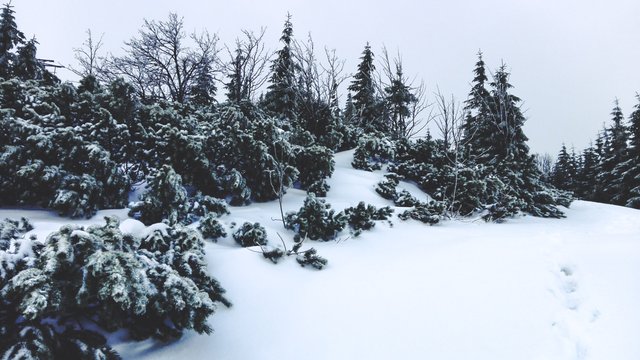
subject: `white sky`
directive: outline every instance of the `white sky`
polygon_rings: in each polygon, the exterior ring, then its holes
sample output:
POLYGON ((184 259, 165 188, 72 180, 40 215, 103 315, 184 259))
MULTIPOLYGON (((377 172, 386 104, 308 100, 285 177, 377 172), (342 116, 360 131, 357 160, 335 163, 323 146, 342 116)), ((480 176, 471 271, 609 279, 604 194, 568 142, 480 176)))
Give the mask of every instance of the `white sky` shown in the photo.
MULTIPOLYGON (((267 27, 268 46, 275 51, 287 10, 293 15, 294 36, 302 40, 310 31, 319 50, 326 46, 336 49, 338 56, 347 60, 346 72, 353 72, 365 43, 369 41, 377 55, 385 44, 392 54, 398 49, 402 55, 406 73, 423 78, 431 91, 439 90, 464 101, 468 92, 478 49, 482 49, 488 69, 495 69, 503 59, 512 70, 513 93, 522 98, 528 119, 525 129, 532 152, 548 152, 555 155, 563 142, 580 150, 589 143, 609 118, 614 98, 619 98, 625 117, 636 103, 635 93, 640 91, 640 0, 583 1, 575 0, 441 0, 347 1, 329 0, 317 1, 287 0, 261 1, 239 0, 228 1, 109 0, 12 0, 18 26, 28 37, 35 35, 39 42, 39 57, 51 59, 66 65, 74 62, 72 48, 80 46, 86 37, 85 30, 90 28, 95 36, 104 33, 104 50, 118 53, 123 42, 134 36, 145 18, 164 20, 171 11, 184 17, 187 30, 207 29, 218 33, 223 42, 231 44, 241 29, 257 30, 262 26, 267 27)), ((340 91, 346 92, 346 83, 340 91)))

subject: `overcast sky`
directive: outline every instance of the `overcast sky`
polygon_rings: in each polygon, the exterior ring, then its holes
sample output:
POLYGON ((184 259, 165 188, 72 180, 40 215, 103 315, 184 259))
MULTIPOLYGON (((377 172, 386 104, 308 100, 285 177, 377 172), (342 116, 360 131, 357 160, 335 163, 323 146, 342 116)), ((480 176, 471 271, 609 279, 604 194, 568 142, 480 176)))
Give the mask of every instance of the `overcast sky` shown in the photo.
POLYGON ((73 63, 73 48, 81 46, 87 29, 98 35, 104 33, 104 51, 118 52, 123 42, 134 36, 145 19, 165 20, 170 11, 183 15, 187 31, 205 29, 218 33, 224 43, 232 43, 242 29, 258 30, 262 26, 267 27, 268 46, 275 51, 287 10, 293 15, 294 35, 301 39, 311 32, 317 48, 335 48, 338 56, 347 60, 347 72, 354 71, 365 43, 369 41, 377 55, 384 44, 392 52, 401 51, 406 73, 424 79, 430 91, 440 90, 464 100, 469 91, 477 50, 482 49, 488 68, 495 69, 503 59, 512 72, 513 93, 524 100, 523 108, 528 118, 525 128, 532 151, 556 154, 562 142, 579 150, 587 146, 608 119, 616 96, 626 117, 636 103, 635 94, 640 91, 640 0, 581 1, 577 0, 437 0, 349 1, 327 0, 310 2, 298 0, 255 1, 243 0, 210 1, 126 0, 12 0, 18 26, 28 37, 35 36, 39 42, 39 57, 52 59, 65 65, 73 63))

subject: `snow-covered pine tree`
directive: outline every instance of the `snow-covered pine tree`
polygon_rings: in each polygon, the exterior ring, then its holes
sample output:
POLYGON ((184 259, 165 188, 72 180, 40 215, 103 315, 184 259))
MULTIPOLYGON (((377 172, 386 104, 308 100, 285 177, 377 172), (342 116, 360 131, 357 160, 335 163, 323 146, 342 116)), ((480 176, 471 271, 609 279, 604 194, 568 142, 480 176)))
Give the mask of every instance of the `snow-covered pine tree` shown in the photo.
POLYGON ((368 42, 363 51, 358 68, 348 89, 352 94, 353 107, 354 113, 350 114, 353 118, 353 123, 360 128, 367 132, 374 131, 380 131, 385 132, 388 130, 382 119, 380 112, 380 105, 376 95, 376 89, 374 75, 375 68, 374 61, 374 55, 368 42))
POLYGON ((635 94, 638 102, 635 106, 635 110, 631 114, 629 118, 629 130, 630 140, 626 159, 622 166, 625 171, 623 174, 621 184, 623 191, 623 197, 626 201, 625 205, 634 208, 640 209, 640 94, 635 94))
POLYGON ((597 152, 594 146, 590 144, 583 152, 581 156, 580 166, 577 170, 575 194, 578 198, 591 201, 595 199, 596 180, 599 166, 599 160, 597 152))
POLYGON ((625 205, 626 199, 620 198, 621 192, 621 182, 624 170, 617 165, 622 164, 627 155, 627 149, 628 131, 624 123, 624 117, 617 100, 614 101, 614 107, 611 113, 613 123, 606 130, 606 140, 604 146, 597 179, 598 187, 601 191, 596 201, 621 205, 625 205))
POLYGON ((476 161, 484 154, 483 150, 487 145, 488 134, 491 130, 488 123, 489 119, 488 111, 490 100, 490 94, 485 85, 488 80, 486 75, 485 64, 482 58, 482 52, 478 51, 478 60, 475 65, 474 72, 474 78, 472 81, 472 87, 464 106, 465 118, 462 128, 462 147, 464 158, 470 158, 476 161))
POLYGON ((13 7, 8 2, 3 8, 0 17, 0 78, 7 79, 13 76, 13 68, 16 57, 12 50, 25 42, 24 34, 18 29, 15 19, 13 7))
POLYGON ((410 105, 418 101, 416 97, 412 92, 403 73, 402 64, 397 62, 395 75, 391 80, 391 84, 384 89, 385 95, 385 105, 388 109, 389 119, 388 127, 391 138, 395 140, 407 137, 409 128, 408 118, 411 114, 410 109, 410 105))
POLYGON ((175 172, 171 166, 167 165, 163 165, 155 174, 148 179, 147 189, 139 201, 131 204, 129 215, 134 217, 148 225, 165 221, 172 225, 185 220, 187 215, 187 193, 182 184, 182 179, 180 175, 175 172))
POLYGON ((575 191, 577 171, 575 161, 567 151, 566 147, 563 143, 551 173, 551 183, 557 188, 570 191, 575 191))
POLYGON ((271 66, 271 71, 270 84, 265 95, 265 103, 268 110, 280 118, 295 124, 297 120, 298 110, 298 99, 296 79, 296 65, 292 50, 293 32, 293 28, 291 20, 291 16, 288 12, 280 40, 282 44, 282 48, 276 52, 276 56, 271 66))

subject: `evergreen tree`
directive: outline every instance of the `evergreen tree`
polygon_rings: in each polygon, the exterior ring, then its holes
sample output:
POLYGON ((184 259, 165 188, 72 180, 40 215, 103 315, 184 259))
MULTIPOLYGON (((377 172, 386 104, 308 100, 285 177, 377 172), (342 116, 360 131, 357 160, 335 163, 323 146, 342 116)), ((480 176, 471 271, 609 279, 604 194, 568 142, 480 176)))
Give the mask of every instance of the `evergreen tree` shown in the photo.
POLYGON ((37 58, 37 50, 36 46, 37 42, 35 39, 31 39, 23 45, 18 48, 17 57, 14 69, 14 76, 16 76, 22 80, 42 80, 46 71, 43 65, 37 58))
POLYGON ((212 74, 212 69, 211 67, 212 61, 206 60, 201 65, 196 68, 196 73, 193 85, 191 86, 189 100, 193 104, 197 106, 207 106, 212 104, 215 100, 216 89, 214 76, 212 74))
POLYGON ((630 116, 629 134, 630 138, 629 147, 626 160, 623 168, 626 170, 623 174, 622 184, 624 192, 628 195, 625 198, 626 202, 626 206, 632 207, 640 209, 640 94, 635 94, 638 102, 635 106, 635 109, 630 116))
POLYGON ((565 190, 574 191, 576 186, 576 174, 575 159, 568 153, 565 145, 563 143, 556 162, 554 165, 551 175, 551 183, 557 188, 565 190))
POLYGON ((392 80, 390 85, 384 89, 386 96, 385 100, 389 115, 389 126, 390 134, 393 139, 399 139, 407 137, 408 124, 407 120, 411 113, 409 106, 417 101, 416 97, 411 91, 410 87, 406 84, 406 80, 403 73, 402 66, 397 63, 396 70, 396 75, 392 80))
POLYGON ((484 85, 488 80, 486 75, 485 64, 482 58, 482 52, 478 51, 478 60, 475 64, 473 84, 470 92, 464 106, 465 118, 462 128, 463 134, 463 149, 467 157, 477 158, 483 154, 483 149, 488 145, 484 142, 489 138, 490 131, 488 109, 490 101, 490 94, 484 85))
POLYGON ((595 196, 596 178, 598 173, 599 163, 598 155, 595 147, 591 145, 583 151, 580 165, 577 171, 575 193, 577 197, 586 200, 594 200, 595 196))
POLYGON ((597 179, 598 184, 602 192, 596 200, 607 203, 612 203, 620 205, 624 205, 626 201, 620 197, 621 187, 621 182, 623 170, 619 165, 626 159, 628 131, 623 122, 624 118, 623 114, 616 99, 614 103, 614 107, 611 114, 613 123, 610 127, 606 129, 606 135, 599 172, 597 179))
POLYGON ((15 55, 10 51, 12 50, 25 42, 24 34, 18 30, 15 20, 13 8, 10 4, 5 4, 0 15, 0 77, 6 79, 10 78, 12 75, 12 67, 15 60, 15 55))
POLYGON ((293 29, 291 21, 291 15, 287 13, 287 18, 280 40, 284 46, 276 52, 276 57, 271 66, 272 72, 268 89, 265 99, 267 107, 270 111, 279 116, 294 122, 297 120, 297 113, 298 109, 297 102, 298 98, 296 86, 296 65, 292 51, 293 29))
POLYGON ((353 115, 356 125, 368 132, 373 130, 386 131, 386 126, 381 121, 378 103, 376 96, 374 77, 373 78, 375 67, 374 62, 374 55, 368 42, 362 54, 361 61, 350 85, 347 89, 353 93, 352 99, 355 112, 353 115))

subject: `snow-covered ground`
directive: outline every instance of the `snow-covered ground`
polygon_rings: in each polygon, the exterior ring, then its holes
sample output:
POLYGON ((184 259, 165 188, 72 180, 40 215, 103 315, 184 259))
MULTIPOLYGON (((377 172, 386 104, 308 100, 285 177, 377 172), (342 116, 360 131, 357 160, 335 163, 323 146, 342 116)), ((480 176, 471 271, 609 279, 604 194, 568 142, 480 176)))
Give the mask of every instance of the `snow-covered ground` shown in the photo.
MULTIPOLYGON (((212 274, 221 282, 234 305, 231 309, 221 308, 210 320, 216 332, 209 336, 190 333, 174 343, 163 345, 153 341, 113 344, 125 359, 532 359, 567 359, 640 360, 640 211, 620 207, 575 201, 563 220, 522 217, 500 224, 489 224, 471 219, 451 220, 431 227, 414 221, 403 222, 394 217, 393 226, 380 221, 374 229, 354 239, 345 233, 335 242, 308 242, 330 263, 326 269, 318 271, 301 268, 291 257, 274 266, 255 252, 238 247, 230 238, 207 245, 207 256, 212 274)), ((352 169, 350 163, 352 151, 336 155, 336 170, 327 199, 337 211, 363 200, 376 206, 392 204, 375 193, 374 186, 383 176, 382 172, 369 173, 352 169)), ((226 225, 258 221, 267 228, 270 244, 279 245, 278 233, 291 245, 292 234, 282 228, 277 201, 231 209, 231 214, 222 218, 226 225)), ((0 217, 26 216, 32 220, 39 235, 51 232, 70 220, 52 216, 50 212, 0 210, 0 217)), ((285 197, 284 211, 298 210, 305 196, 304 192, 291 189, 285 197)), ((99 223, 104 214, 116 214, 125 220, 126 210, 111 210, 82 223, 99 223)), ((412 184, 401 184, 416 196, 424 196, 412 184)))

